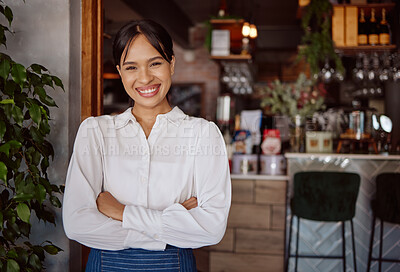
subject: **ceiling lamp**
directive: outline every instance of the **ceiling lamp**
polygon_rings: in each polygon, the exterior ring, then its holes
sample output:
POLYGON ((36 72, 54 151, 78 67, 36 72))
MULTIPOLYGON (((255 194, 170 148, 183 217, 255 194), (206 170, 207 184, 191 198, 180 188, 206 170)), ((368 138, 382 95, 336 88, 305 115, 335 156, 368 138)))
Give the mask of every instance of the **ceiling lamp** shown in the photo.
POLYGON ((254 39, 255 38, 258 36, 257 29, 255 25, 253 24, 250 25, 250 29, 249 33, 250 32, 249 34, 250 38, 254 39))
POLYGON ((250 24, 247 22, 245 22, 242 27, 242 34, 244 37, 248 37, 251 33, 251 31, 250 24))

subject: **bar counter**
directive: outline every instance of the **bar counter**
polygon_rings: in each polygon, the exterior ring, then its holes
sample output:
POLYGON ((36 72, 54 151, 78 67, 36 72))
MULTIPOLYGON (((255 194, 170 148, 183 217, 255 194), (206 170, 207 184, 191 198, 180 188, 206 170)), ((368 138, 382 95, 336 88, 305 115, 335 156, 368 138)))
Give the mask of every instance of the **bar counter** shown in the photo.
MULTIPOLYGON (((292 194, 293 176, 296 172, 303 171, 328 171, 351 172, 358 173, 361 178, 360 189, 356 205, 356 214, 354 219, 357 267, 357 271, 365 271, 367 267, 368 255, 372 218, 372 213, 370 203, 375 194, 375 179, 378 174, 386 172, 400 172, 400 155, 392 155, 352 154, 324 154, 302 153, 286 153, 287 162, 288 188, 288 203, 292 194)), ((303 254, 340 254, 341 250, 341 238, 340 225, 336 223, 323 223, 303 219, 301 227, 299 248, 303 254)), ((400 240, 400 232, 398 227, 389 223, 385 223, 383 256, 397 259, 400 254, 398 244, 400 240)), ((337 260, 305 259, 301 258, 298 263, 299 267, 299 271, 341 271, 341 260, 337 260)), ((347 252, 346 259, 349 272, 349 267, 353 267, 350 234, 350 223, 346 222, 346 248, 347 252)), ((383 271, 398 271, 398 264, 386 263, 382 264, 383 271)), ((286 237, 288 237, 288 232, 290 209, 287 204, 286 232, 286 237)), ((371 271, 377 271, 377 262, 372 262, 371 271)), ((374 244, 374 252, 376 257, 378 251, 376 241, 374 244)), ((294 220, 293 235, 296 233, 296 220, 294 220)), ((290 268, 294 268, 294 258, 292 258, 290 268)), ((294 249, 294 239, 292 239, 292 249, 294 249)), ((379 226, 374 233, 379 233, 379 226)))
POLYGON ((285 221, 287 186, 287 181, 288 177, 284 175, 231 175, 232 183, 232 203, 228 220, 228 226, 224 237, 218 245, 203 248, 195 250, 197 266, 199 272, 219 272, 223 271, 236 272, 242 272, 246 271, 257 272, 282 272, 284 268, 284 251, 285 221))

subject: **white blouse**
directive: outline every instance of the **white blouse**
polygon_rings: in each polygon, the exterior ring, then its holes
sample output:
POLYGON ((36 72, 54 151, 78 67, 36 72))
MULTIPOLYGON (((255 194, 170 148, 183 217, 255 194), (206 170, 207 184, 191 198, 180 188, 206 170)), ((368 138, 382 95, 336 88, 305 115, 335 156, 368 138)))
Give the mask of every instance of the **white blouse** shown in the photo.
POLYGON ((223 138, 217 126, 201 118, 190 117, 176 107, 167 113, 158 115, 150 134, 147 139, 141 127, 132 114, 130 108, 123 113, 115 116, 90 117, 83 121, 77 133, 72 156, 69 165, 63 202, 63 222, 65 231, 68 237, 90 247, 109 250, 118 250, 126 248, 140 248, 152 250, 163 250, 167 244, 184 248, 196 248, 218 243, 225 233, 231 198, 231 185, 227 155, 223 138), (97 195, 103 191, 108 191, 120 202, 125 205, 122 222, 108 217, 99 212, 96 205, 97 195), (188 211, 180 204, 193 196, 197 197, 198 206, 188 211))

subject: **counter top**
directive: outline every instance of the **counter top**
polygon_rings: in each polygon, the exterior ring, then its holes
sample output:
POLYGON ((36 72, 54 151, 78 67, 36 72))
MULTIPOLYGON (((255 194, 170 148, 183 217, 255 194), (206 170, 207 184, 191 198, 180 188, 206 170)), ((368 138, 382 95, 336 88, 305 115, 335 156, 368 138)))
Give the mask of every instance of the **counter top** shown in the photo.
POLYGON ((288 180, 288 176, 284 175, 263 175, 247 174, 249 175, 241 174, 231 174, 231 179, 237 179, 256 180, 288 180))
POLYGON ((285 153, 285 157, 288 159, 294 159, 298 158, 307 159, 346 159, 367 160, 400 160, 400 155, 394 155, 372 154, 352 154, 330 153, 285 153))

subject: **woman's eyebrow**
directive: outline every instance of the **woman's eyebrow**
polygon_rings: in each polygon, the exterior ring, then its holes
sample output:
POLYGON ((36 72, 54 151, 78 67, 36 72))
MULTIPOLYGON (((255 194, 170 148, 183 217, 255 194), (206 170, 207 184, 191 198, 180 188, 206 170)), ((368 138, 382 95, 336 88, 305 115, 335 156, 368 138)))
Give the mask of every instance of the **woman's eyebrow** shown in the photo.
MULTIPOLYGON (((158 59, 162 60, 164 59, 160 56, 157 56, 153 57, 147 60, 149 61, 146 62, 151 62, 155 60, 159 60, 158 59)), ((138 63, 134 61, 125 61, 123 64, 123 66, 128 65, 135 65, 138 63)))

